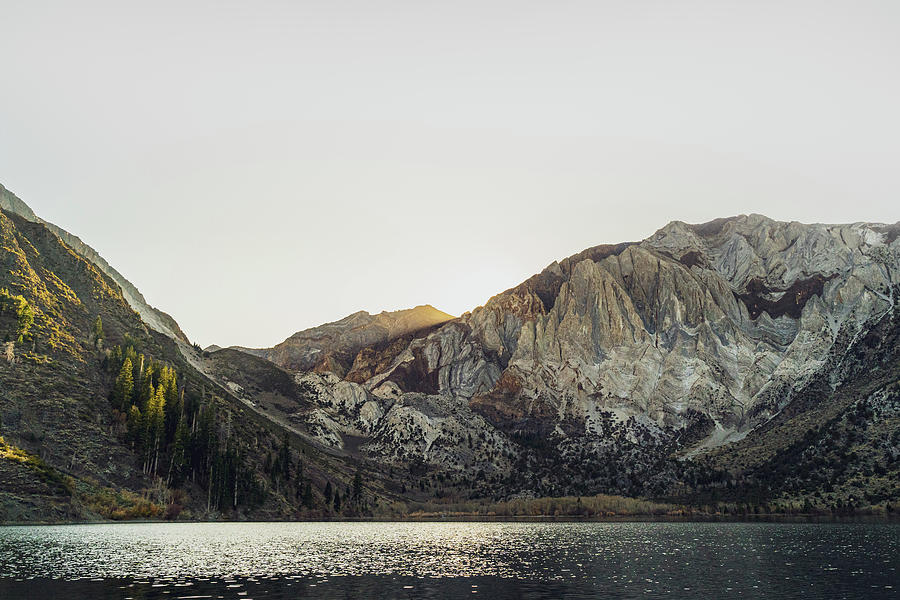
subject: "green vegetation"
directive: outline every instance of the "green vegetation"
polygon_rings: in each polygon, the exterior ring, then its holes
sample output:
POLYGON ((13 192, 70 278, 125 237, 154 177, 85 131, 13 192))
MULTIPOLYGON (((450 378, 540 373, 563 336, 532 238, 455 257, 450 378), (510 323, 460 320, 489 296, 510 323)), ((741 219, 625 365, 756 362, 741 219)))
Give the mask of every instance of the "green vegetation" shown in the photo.
POLYGON ((15 339, 21 343, 29 333, 30 329, 34 322, 35 313, 33 308, 25 298, 21 295, 13 295, 5 287, 0 290, 0 314, 10 312, 14 314, 16 321, 15 339))
POLYGON ((91 341, 95 346, 99 346, 100 342, 104 339, 102 320, 100 316, 97 316, 92 326, 91 341))
POLYGON ((687 506, 654 502, 620 496, 599 494, 594 496, 526 498, 495 502, 453 502, 443 503, 429 502, 408 504, 405 516, 416 518, 425 518, 435 516, 482 517, 501 517, 505 518, 528 517, 572 517, 595 518, 618 517, 657 516, 685 517, 694 514, 694 510, 687 506))
MULTIPOLYGON (((333 499, 326 507, 321 492, 328 478, 343 487, 350 478, 343 463, 323 455, 296 438, 284 438, 284 429, 254 414, 217 389, 185 361, 175 343, 145 326, 109 277, 40 224, 0 211, 0 256, 6 268, 0 271, 0 378, 0 402, 4 437, 0 466, 0 514, 25 520, 95 518, 216 518, 224 514, 235 518, 333 515, 333 499), (43 482, 67 488, 68 501, 52 497, 43 482)), ((362 501, 352 504, 341 502, 342 515, 367 505, 362 501)))
POLYGON ((70 495, 74 491, 74 486, 72 479, 61 474, 39 457, 29 453, 22 449, 7 443, 3 437, 0 437, 0 460, 8 460, 22 464, 37 473, 42 480, 49 484, 57 486, 63 491, 70 495))
POLYGON ((389 505, 377 515, 404 518, 444 518, 448 517, 469 518, 536 518, 551 517, 596 519, 619 518, 698 519, 730 519, 830 517, 867 516, 889 516, 897 509, 890 504, 852 508, 845 505, 836 509, 807 502, 785 501, 758 504, 725 502, 704 505, 664 503, 612 495, 599 494, 595 496, 573 497, 549 497, 492 502, 427 502, 389 505))
MULTIPOLYGON (((143 472, 154 478, 162 478, 167 485, 177 488, 189 482, 207 490, 207 510, 218 511, 235 509, 239 506, 257 506, 265 499, 264 490, 232 436, 230 426, 219 427, 215 407, 209 399, 188 390, 179 380, 176 370, 171 366, 149 359, 135 351, 133 344, 126 347, 116 346, 110 351, 107 362, 108 373, 116 375, 110 401, 119 422, 124 422, 124 438, 140 457, 143 472)), ((284 470, 290 470, 289 453, 284 470)))
POLYGON ((82 499, 90 511, 106 519, 117 520, 145 519, 158 518, 164 516, 164 508, 142 496, 126 490, 116 490, 109 488, 104 488, 93 493, 85 495, 82 499))
POLYGON ((131 360, 126 357, 115 381, 112 400, 114 406, 122 411, 126 405, 130 405, 134 388, 133 367, 131 360))
POLYGON ((887 514, 895 510, 900 493, 900 300, 900 287, 890 291, 895 300, 894 311, 881 316, 862 337, 845 333, 846 350, 841 357, 843 384, 835 389, 827 376, 814 377, 805 388, 794 392, 792 401, 763 428, 744 439, 715 450, 698 460, 728 472, 721 480, 703 482, 678 500, 701 504, 719 501, 734 514, 768 513, 846 515, 887 514))

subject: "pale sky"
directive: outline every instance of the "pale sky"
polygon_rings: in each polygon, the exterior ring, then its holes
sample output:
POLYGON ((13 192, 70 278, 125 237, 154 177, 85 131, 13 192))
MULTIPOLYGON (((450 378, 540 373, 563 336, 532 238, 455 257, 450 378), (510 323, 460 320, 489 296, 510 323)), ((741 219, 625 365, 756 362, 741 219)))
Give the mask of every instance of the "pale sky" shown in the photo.
POLYGON ((712 1, 528 2, 455 1, 55 2, 0 0, 0 181, 43 217, 82 237, 141 290, 150 303, 174 315, 191 339, 203 344, 270 346, 298 330, 364 310, 376 312, 429 303, 455 315, 471 309, 554 261, 595 244, 642 239, 672 219, 695 222, 747 212, 809 222, 898 221, 900 215, 900 1, 712 1))

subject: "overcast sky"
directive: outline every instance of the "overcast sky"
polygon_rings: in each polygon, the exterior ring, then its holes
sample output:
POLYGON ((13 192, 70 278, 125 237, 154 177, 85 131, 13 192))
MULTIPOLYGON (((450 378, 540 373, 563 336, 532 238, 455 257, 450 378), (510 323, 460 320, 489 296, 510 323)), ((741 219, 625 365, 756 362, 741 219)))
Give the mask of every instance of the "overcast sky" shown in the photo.
POLYGON ((458 315, 565 256, 599 243, 642 239, 672 219, 696 222, 750 211, 809 222, 898 221, 900 209, 900 2, 893 1, 527 2, 454 1, 54 2, 0 0, 0 181, 43 217, 82 237, 201 344, 270 346, 294 332, 362 309, 374 312, 428 303, 458 315))

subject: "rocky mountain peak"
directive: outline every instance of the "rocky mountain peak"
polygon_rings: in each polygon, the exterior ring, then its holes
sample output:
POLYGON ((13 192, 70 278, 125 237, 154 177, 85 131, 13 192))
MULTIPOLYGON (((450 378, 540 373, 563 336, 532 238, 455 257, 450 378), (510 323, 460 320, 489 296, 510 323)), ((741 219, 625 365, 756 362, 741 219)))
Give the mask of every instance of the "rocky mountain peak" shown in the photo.
POLYGON ((900 242, 887 243, 889 226, 867 224, 829 225, 777 221, 751 213, 695 225, 674 221, 641 242, 597 246, 552 264, 523 283, 491 298, 484 306, 411 339, 404 350, 398 349, 358 383, 375 393, 385 390, 464 398, 488 419, 510 413, 523 419, 536 412, 589 427, 598 411, 648 419, 661 428, 682 425, 689 414, 704 414, 724 439, 744 433, 779 410, 797 387, 806 384, 825 364, 827 354, 893 306, 892 291, 900 282, 900 242))

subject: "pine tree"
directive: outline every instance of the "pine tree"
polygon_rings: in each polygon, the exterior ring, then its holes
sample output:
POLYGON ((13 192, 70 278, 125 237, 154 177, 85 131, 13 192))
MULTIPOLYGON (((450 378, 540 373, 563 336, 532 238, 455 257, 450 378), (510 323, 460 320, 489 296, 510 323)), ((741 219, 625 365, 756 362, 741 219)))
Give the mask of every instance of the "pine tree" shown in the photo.
POLYGON ((115 381, 113 396, 115 406, 122 410, 126 410, 130 404, 134 386, 133 383, 133 367, 130 359, 126 358, 115 381))
POLYGON ((313 498, 311 486, 311 482, 307 481, 304 488, 303 492, 302 501, 302 505, 308 508, 312 508, 313 504, 313 498))
POLYGON ((333 490, 332 485, 330 481, 328 481, 325 486, 324 493, 325 502, 326 506, 330 505, 332 501, 333 494, 333 490))
MULTIPOLYGON (((133 365, 137 368, 139 359, 138 355, 135 351, 133 346, 129 345, 125 349, 122 354, 122 359, 126 358, 130 359, 133 365)), ((133 375, 133 380, 135 381, 136 387, 139 387, 139 378, 137 377, 138 373, 136 371, 133 375)))
POLYGON ((204 462, 202 466, 204 468, 208 478, 207 485, 207 510, 212 509, 212 490, 217 480, 215 470, 215 461, 219 454, 219 439, 216 428, 216 421, 215 408, 213 404, 209 403, 203 407, 201 414, 201 427, 198 434, 203 436, 201 450, 204 462))
POLYGON ((143 420, 140 410, 137 406, 132 405, 129 410, 126 423, 127 429, 127 436, 128 440, 132 445, 133 448, 137 442, 138 445, 141 440, 140 433, 142 429, 143 420))
POLYGON ((360 469, 358 468, 354 477, 353 483, 352 496, 353 500, 358 503, 361 497, 362 493, 362 479, 360 469))
POLYGON ((152 364, 145 366, 145 356, 142 354, 138 356, 139 364, 137 370, 138 376, 134 379, 137 383, 137 403, 144 412, 149 402, 155 394, 155 388, 153 384, 153 372, 152 364))
POLYGON ((91 339, 93 344, 97 346, 104 337, 101 317, 98 315, 92 326, 92 335, 91 339))
POLYGON ((18 342, 22 343, 29 332, 30 328, 34 322, 34 310, 24 297, 20 295, 11 298, 16 314, 18 326, 16 333, 18 342))
POLYGON ((334 511, 339 512, 341 508, 341 497, 339 491, 336 490, 334 494, 334 511))
POLYGON ((174 369, 168 367, 166 371, 165 385, 161 379, 160 386, 164 388, 165 402, 165 433, 164 437, 167 442, 172 441, 175 435, 176 429, 183 413, 183 403, 179 394, 177 383, 177 375, 174 369))
POLYGON ((165 420, 165 396, 163 386, 158 386, 147 406, 147 410, 144 415, 145 443, 145 461, 144 472, 156 475, 161 438, 164 432, 165 420))
POLYGON ((122 350, 121 346, 117 345, 110 350, 108 354, 108 360, 107 365, 110 373, 118 373, 121 367, 123 361, 122 350))
POLYGON ((184 481, 184 476, 186 468, 188 456, 188 450, 190 442, 190 432, 185 418, 181 418, 178 423, 172 445, 169 472, 167 476, 168 482, 176 487, 180 486, 184 481))

